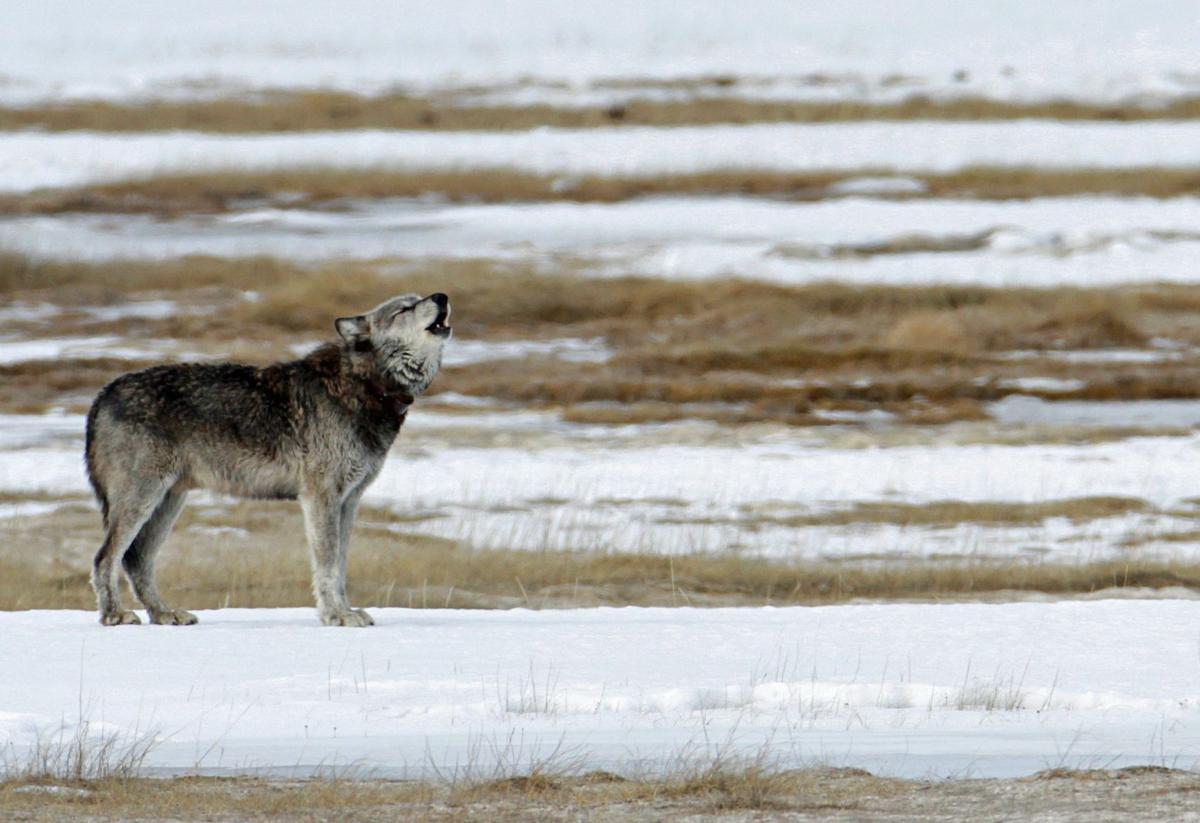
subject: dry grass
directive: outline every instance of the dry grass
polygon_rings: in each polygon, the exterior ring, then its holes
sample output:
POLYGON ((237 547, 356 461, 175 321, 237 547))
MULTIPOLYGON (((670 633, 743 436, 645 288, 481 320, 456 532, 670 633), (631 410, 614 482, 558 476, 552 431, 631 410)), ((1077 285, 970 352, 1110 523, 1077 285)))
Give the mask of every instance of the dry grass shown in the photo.
POLYGON ((325 275, 331 281, 338 276, 353 278, 362 264, 340 264, 336 267, 311 268, 292 262, 269 257, 255 257, 228 259, 199 256, 187 256, 157 261, 120 261, 101 263, 38 260, 18 253, 0 252, 0 294, 13 298, 42 298, 69 305, 119 302, 126 294, 160 290, 189 292, 208 289, 247 289, 280 284, 310 273, 314 276, 325 275))
POLYGON ((371 820, 386 819, 522 821, 548 814, 560 819, 661 820, 664 814, 699 819, 734 810, 818 810, 862 808, 864 798, 896 798, 918 791, 920 785, 876 777, 860 770, 824 768, 798 771, 730 770, 695 776, 625 779, 599 771, 576 777, 541 775, 459 785, 347 779, 288 781, 259 779, 179 778, 171 780, 119 779, 46 783, 12 782, 0 785, 0 807, 27 820, 63 820, 85 815, 92 820, 145 819, 168 813, 175 819, 268 820, 371 820), (60 786, 66 791, 37 791, 47 785, 60 786))
MULTIPOLYGON (((1188 321, 1200 308, 1200 287, 1171 285, 1119 288, 998 289, 972 286, 854 286, 831 283, 788 286, 732 279, 696 282, 631 277, 598 279, 579 277, 569 268, 560 275, 538 274, 529 264, 486 260, 427 260, 405 263, 337 262, 308 266, 272 258, 221 259, 196 256, 163 261, 45 262, 12 253, 0 255, 0 295, 9 300, 116 304, 134 294, 168 292, 177 299, 254 289, 259 297, 205 316, 152 322, 214 326, 220 331, 250 326, 286 332, 326 333, 333 312, 360 309, 396 292, 444 289, 453 292, 457 327, 466 333, 527 332, 548 328, 547 336, 594 331, 625 347, 654 337, 653 350, 666 350, 660 366, 705 367, 812 368, 818 361, 875 360, 888 351, 916 351, 914 365, 948 362, 927 353, 937 341, 966 340, 978 352, 1020 348, 1095 348, 1140 345, 1149 337, 1172 333, 1200 342, 1200 321, 1188 321)), ((886 359, 880 364, 892 370, 902 363, 886 359)))
POLYGON ((757 523, 797 527, 818 526, 842 526, 858 524, 890 524, 904 526, 947 528, 964 524, 1007 526, 1026 526, 1039 524, 1051 518, 1064 518, 1076 523, 1125 514, 1149 511, 1150 507, 1145 501, 1137 498, 1102 496, 1091 496, 1026 503, 946 500, 920 504, 880 502, 861 502, 848 509, 812 515, 781 517, 750 513, 750 517, 735 521, 749 525, 757 523))
POLYGON ((952 358, 956 355, 968 354, 976 349, 979 342, 966 325, 960 313, 949 311, 913 312, 897 320, 883 340, 888 348, 918 352, 934 352, 952 358))
POLYGON ((11 781, 0 784, 0 810, 10 819, 53 822, 84 819, 97 822, 157 819, 254 820, 328 820, 517 821, 535 819, 621 821, 699 820, 824 819, 978 820, 1076 818, 1098 821, 1182 819, 1194 814, 1200 779, 1195 773, 1159 767, 1077 771, 1056 768, 1030 778, 992 779, 900 780, 875 776, 861 769, 820 767, 798 770, 768 770, 751 767, 690 776, 686 774, 625 779, 600 771, 582 775, 507 779, 465 788, 446 784, 335 778, 298 781, 241 778, 110 779, 93 781, 11 781))
MULTIPOLYGON (((89 186, 0 196, 0 214, 53 214, 75 212, 172 214, 221 212, 237 208, 248 200, 265 200, 281 208, 313 207, 337 199, 436 196, 452 201, 489 202, 533 201, 616 202, 642 196, 735 194, 813 200, 836 196, 828 187, 838 182, 866 176, 893 176, 897 172, 887 168, 801 173, 766 170, 720 170, 695 174, 646 177, 559 177, 502 169, 460 171, 306 168, 270 171, 222 171, 172 175, 89 186)), ((1137 169, 1058 169, 975 167, 944 173, 904 173, 924 184, 924 192, 883 195, 892 199, 930 198, 1020 199, 1100 194, 1165 198, 1200 193, 1200 170, 1153 167, 1137 169)))
MULTIPOLYGON (((605 605, 767 605, 834 603, 858 599, 921 600, 1016 596, 1025 591, 1070 596, 1117 588, 1159 588, 1200 585, 1200 567, 1180 561, 1141 560, 1060 563, 978 559, 919 562, 906 558, 888 562, 882 554, 873 562, 773 561, 733 554, 669 556, 623 552, 616 546, 605 552, 472 550, 449 541, 405 533, 411 520, 379 510, 363 511, 351 556, 351 597, 357 604, 422 608, 548 608, 605 605)), ((164 551, 160 580, 167 601, 186 608, 311 606, 311 576, 298 506, 290 503, 243 502, 227 507, 188 506, 164 551)), ((89 582, 90 558, 100 540, 99 516, 89 504, 69 503, 51 514, 5 519, 0 547, 0 609, 64 608, 89 609, 95 604, 89 582)), ((1139 502, 1100 497, 1025 506, 947 503, 928 506, 864 506, 829 520, 832 524, 896 522, 923 525, 975 522, 1003 524, 1033 523, 1055 515, 1083 519, 1141 510, 1139 502)), ((809 526, 807 521, 784 525, 809 526)))
POLYGON ((86 408, 102 386, 126 372, 149 364, 122 359, 97 358, 93 359, 59 359, 0 365, 0 407, 9 413, 26 414, 39 414, 53 407, 78 409, 86 408))
MULTIPOLYGON (((1200 118, 1200 99, 1177 100, 1157 107, 1128 104, 1104 105, 1067 101, 1021 103, 975 98, 937 100, 918 96, 897 103, 795 102, 714 97, 688 100, 637 100, 604 106, 487 105, 446 98, 397 95, 364 96, 328 91, 275 92, 255 98, 131 103, 84 101, 38 106, 0 108, 0 129, 85 130, 117 132, 188 130, 227 133, 367 129, 450 130, 522 130, 540 127, 585 128, 620 125, 667 126, 784 122, 947 120, 960 121, 1022 119, 1133 121, 1200 118)), ((730 90, 738 85, 734 77, 706 84, 730 90)), ((660 88, 662 83, 625 83, 627 92, 645 86, 660 88)))
POLYGON ((40 821, 85 820, 100 821, 157 820, 163 819, 240 821, 245 820, 344 820, 411 819, 437 813, 445 791, 426 784, 337 779, 294 781, 185 777, 167 780, 141 778, 76 781, 22 781, 0 784, 0 811, 9 819, 40 821), (49 792, 47 787, 62 787, 67 791, 49 792))
MULTIPOLYGON (((697 282, 539 274, 526 264, 484 260, 302 265, 268 258, 233 260, 197 257, 163 262, 46 263, 0 254, 0 295, 7 301, 118 304, 137 295, 200 303, 209 311, 158 319, 130 318, 99 323, 80 311, 21 326, 28 335, 101 335, 179 341, 178 348, 259 362, 290 356, 290 345, 329 337, 331 317, 360 310, 398 292, 447 290, 454 296, 456 334, 467 339, 603 338, 615 353, 608 363, 578 363, 536 356, 445 370, 434 389, 563 410, 570 420, 609 423, 701 418, 730 423, 773 421, 795 425, 820 424, 828 411, 888 411, 907 421, 924 424, 984 418, 983 404, 1019 390, 1009 380, 1027 376, 1070 378, 1082 384, 1065 391, 1021 389, 1026 395, 1098 400, 1200 397, 1200 358, 1151 362, 1066 363, 1040 359, 997 360, 1003 351, 1144 347, 1154 337, 1200 346, 1200 286, 1172 285, 1102 289, 991 289, 975 287, 854 287, 827 283, 793 287, 734 280, 697 282), (246 287, 257 292, 253 302, 242 297, 246 287)), ((109 359, 58 360, 0 365, 0 408, 33 412, 55 405, 78 409, 108 380, 140 363, 109 359)))
POLYGON ((69 724, 64 720, 56 732, 37 731, 33 742, 28 749, 19 753, 11 743, 6 747, 0 747, 0 782, 34 783, 53 780, 74 783, 134 778, 141 775, 145 760, 157 742, 154 733, 137 733, 126 735, 116 731, 97 731, 89 720, 82 719, 77 723, 69 724))

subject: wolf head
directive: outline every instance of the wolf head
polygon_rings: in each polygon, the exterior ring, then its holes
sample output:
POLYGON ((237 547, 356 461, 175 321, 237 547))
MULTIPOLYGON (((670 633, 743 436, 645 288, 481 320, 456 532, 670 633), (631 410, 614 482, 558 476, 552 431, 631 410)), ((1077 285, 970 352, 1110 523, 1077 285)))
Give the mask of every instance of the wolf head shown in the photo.
POLYGON ((365 314, 338 318, 334 326, 354 360, 362 364, 370 364, 384 381, 413 396, 423 393, 440 368, 444 343, 451 336, 451 329, 447 322, 450 312, 449 298, 443 293, 436 293, 424 298, 417 295, 402 295, 386 301, 365 314))

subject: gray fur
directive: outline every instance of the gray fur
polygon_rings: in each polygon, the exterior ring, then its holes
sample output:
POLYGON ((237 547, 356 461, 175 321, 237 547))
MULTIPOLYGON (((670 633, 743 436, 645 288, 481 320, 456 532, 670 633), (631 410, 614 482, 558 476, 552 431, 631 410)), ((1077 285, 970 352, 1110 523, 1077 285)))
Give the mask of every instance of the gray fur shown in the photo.
POLYGON ((377 475, 415 397, 424 392, 440 368, 443 344, 450 335, 448 298, 440 293, 423 299, 416 295, 396 296, 364 314, 336 319, 339 341, 320 347, 305 358, 261 368, 235 364, 186 364, 155 367, 119 377, 99 393, 88 414, 85 451, 89 478, 101 506, 106 537, 94 560, 93 580, 103 625, 140 623, 136 614, 121 607, 117 566, 120 562, 153 623, 184 625, 197 622, 193 614, 166 606, 156 590, 154 557, 174 524, 188 490, 199 488, 250 498, 300 500, 313 564, 313 588, 321 621, 326 625, 365 626, 374 623, 366 611, 350 608, 346 593, 346 562, 349 539, 359 498, 377 475))

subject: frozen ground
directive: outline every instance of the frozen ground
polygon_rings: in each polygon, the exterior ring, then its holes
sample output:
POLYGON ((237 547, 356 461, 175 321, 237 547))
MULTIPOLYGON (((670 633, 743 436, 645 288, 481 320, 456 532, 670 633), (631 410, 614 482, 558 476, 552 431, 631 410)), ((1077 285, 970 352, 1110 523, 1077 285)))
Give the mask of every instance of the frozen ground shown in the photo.
POLYGON ((650 127, 578 129, 542 128, 521 132, 438 132, 365 130, 229 136, 188 132, 118 134, 83 132, 49 134, 33 131, 0 133, 0 190, 17 192, 49 187, 79 186, 159 175, 213 171, 321 168, 435 170, 513 169, 536 174, 570 176, 584 175, 641 177, 723 170, 949 172, 975 166, 1115 169, 1148 167, 1189 167, 1200 164, 1200 122, 1187 120, 1131 123, 1016 120, 968 122, 864 122, 803 124, 785 123, 662 128, 650 127))
POLYGON ((1189 0, 1030 3, 1000 0, 965 5, 944 0, 786 2, 692 3, 684 10, 668 0, 636 0, 566 5, 548 0, 520 0, 499 5, 478 0, 440 4, 359 0, 332 5, 311 0, 284 4, 252 4, 223 0, 154 13, 136 0, 93 5, 61 0, 8 7, 0 34, 0 101, 14 103, 83 98, 124 99, 233 95, 269 88, 329 88, 356 92, 470 90, 491 100, 596 103, 645 96, 734 94, 797 99, 901 99, 916 94, 1016 99, 1160 100, 1195 94, 1200 85, 1200 23, 1189 0), (703 79, 692 88, 668 82, 703 79), (711 82, 715 76, 740 81, 732 85, 711 82))
POLYGON ((303 261, 358 259, 476 258, 521 261, 550 272, 566 267, 587 275, 642 275, 672 279, 734 276, 791 283, 831 280, 856 283, 967 283, 991 286, 1092 286, 1136 282, 1195 282, 1200 238, 1200 200, 1099 197, 1050 198, 1021 201, 928 200, 897 202, 856 197, 815 202, 786 202, 734 197, 645 198, 610 204, 548 203, 465 205, 405 199, 340 203, 335 211, 252 207, 226 215, 194 215, 171 219, 137 215, 62 215, 0 220, 0 247, 39 258, 77 260, 162 259, 196 254, 238 257, 266 255, 303 261))
POLYGON ((309 609, 201 611, 198 627, 102 628, 90 612, 0 612, 0 747, 71 736, 81 717, 97 735, 155 736, 146 765, 156 772, 266 772, 301 775, 353 765, 372 775, 403 777, 525 771, 541 760, 628 773, 652 772, 723 755, 755 756, 769 745, 769 763, 787 766, 822 762, 902 776, 1013 776, 1051 767, 1194 766, 1200 753, 1200 710, 1194 687, 1200 672, 1196 628, 1200 602, 1176 601, 1098 601, 989 605, 883 605, 772 609, 599 609, 532 612, 374 610, 378 626, 368 630, 322 629, 309 609))
MULTIPOLYGON (((492 410, 467 414, 418 407, 365 501, 405 516, 400 530, 459 540, 476 547, 669 553, 736 552, 785 559, 832 561, 1022 559, 1079 562, 1124 557, 1196 558, 1197 542, 1163 537, 1194 532, 1197 517, 1195 467, 1200 460, 1200 435, 1140 437, 1101 443, 1006 445, 955 441, 955 429, 927 431, 925 440, 891 442, 887 431, 801 430, 767 426, 730 430, 699 423, 629 426, 587 426, 561 423, 554 414, 492 410), (1062 516, 1022 525, 983 521, 936 527, 905 524, 904 514, 883 522, 811 523, 811 517, 876 504, 926 505, 945 501, 1026 503, 1064 501, 1099 495, 1142 501, 1145 509, 1078 521, 1062 516)), ((81 462, 83 417, 0 415, 0 493, 89 494, 81 462)), ((1109 404, 1094 425, 1188 426, 1198 418, 1200 403, 1109 404)), ((1060 421, 1036 401, 1009 404, 1000 411, 1007 425, 1087 425, 1088 404, 1071 404, 1060 421)))

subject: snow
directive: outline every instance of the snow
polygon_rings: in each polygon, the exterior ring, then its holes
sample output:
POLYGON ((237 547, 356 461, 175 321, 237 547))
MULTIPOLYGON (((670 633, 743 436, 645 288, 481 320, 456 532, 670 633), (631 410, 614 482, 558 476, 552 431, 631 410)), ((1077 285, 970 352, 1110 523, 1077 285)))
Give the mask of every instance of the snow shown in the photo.
POLYGON ((171 174, 237 170, 271 170, 304 168, 438 170, 512 169, 543 175, 654 176, 724 170, 795 172, 836 171, 951 172, 974 166, 1120 169, 1150 166, 1187 168, 1200 163, 1200 121, 1169 121, 1122 123, 1015 120, 968 122, 895 122, 779 123, 675 127, 636 127, 581 129, 540 128, 522 132, 423 132, 366 130, 249 135, 230 135, 177 132, 148 134, 7 132, 0 134, 0 190, 18 192, 50 187, 77 186, 171 174))
POLYGON ((996 202, 961 200, 882 201, 855 197, 817 202, 780 202, 737 197, 646 198, 613 204, 552 203, 461 205, 399 199, 345 204, 335 211, 254 208, 224 216, 192 216, 168 220, 135 215, 65 215, 0 220, 0 247, 41 258, 100 260, 175 257, 194 254, 240 257, 268 255, 307 261, 347 258, 482 258, 521 262, 552 272, 562 265, 592 276, 639 274, 684 279, 734 276, 790 283, 836 280, 855 283, 967 283, 997 286, 1109 285, 1132 282, 1196 282, 1200 199, 1189 197, 1167 199, 1082 197, 996 202))
MULTIPOLYGON (((384 778, 521 771, 546 758, 631 774, 767 748, 784 767, 818 761, 904 776, 1017 775, 1052 766, 1198 765, 1196 600, 1096 600, 1062 602, 852 605, 816 608, 373 611, 378 627, 363 631, 321 629, 311 609, 201 611, 199 627, 102 629, 91 612, 0 612, 0 750, 15 752, 85 724, 94 734, 157 738, 147 763, 154 773, 256 771, 298 776, 347 765, 384 778)), ((99 260, 268 254, 300 260, 486 257, 597 276, 744 277, 782 282, 923 283, 1041 286, 1195 281, 1200 199, 1082 197, 1003 202, 871 199, 925 194, 917 175, 977 167, 1131 169, 1200 167, 1200 122, 879 122, 453 133, 368 131, 253 135, 0 132, 0 192, 24 192, 184 173, 281 169, 514 170, 554 177, 560 189, 587 175, 643 177, 719 170, 846 173, 817 203, 731 197, 658 198, 616 203, 451 204, 406 200, 340 204, 337 211, 249 207, 223 216, 43 215, 0 220, 0 247, 41 258, 99 260)), ((449 102, 605 105, 639 98, 897 101, 915 96, 1158 104, 1200 95, 1200 20, 1192 0, 952 4, 944 0, 701 3, 619 0, 585 9, 548 0, 251 4, 226 0, 156 9, 131 0, 96 5, 50 0, 7 8, 0 32, 0 106, 91 99, 130 101, 254 96, 277 88, 444 94, 449 102)), ((994 423, 899 432, 882 412, 818 411, 839 425, 819 430, 681 423, 628 426, 569 425, 557 414, 446 394, 421 401, 366 501, 409 516, 393 528, 489 548, 731 553, 836 563, 978 560, 1076 562, 1117 557, 1195 559, 1195 478, 1200 432, 1088 442, 991 442, 1089 427, 1188 430, 1200 427, 1200 402, 1089 403, 1014 396, 988 406, 994 423), (898 522, 804 525, 806 517, 883 503, 1044 502, 1097 495, 1134 498, 1148 508, 1090 520, 921 527, 898 522)), ((0 524, 45 516, 90 493, 82 467, 82 415, 0 415, 0 524)), ((23 337, 0 335, 0 363, 73 357, 180 357, 180 343, 101 336, 23 337)), ((601 339, 455 342, 447 366, 535 354, 594 364, 612 355, 601 339)), ((29 302, 0 306, 0 323, 51 323, 65 310, 96 320, 161 319, 189 309, 159 299, 71 309, 29 302)), ((1015 352, 1010 356, 1081 362, 1178 360, 1194 352, 1164 343, 1158 350, 1015 352)), ((1009 381, 1020 391, 1075 391, 1080 381, 1048 376, 1009 381)), ((253 550, 252 531, 195 526, 253 550)), ((221 506, 221 498, 196 493, 192 506, 221 506)))
MULTIPOLYGON (((1104 402, 1074 401, 1047 401, 1039 398, 1012 395, 986 405, 989 415, 1002 424, 1111 427, 1128 426, 1135 421, 1140 427, 1168 427, 1191 428, 1200 427, 1200 401, 1181 399, 1118 401, 1104 402)), ((1070 391, 1077 387, 1070 385, 1056 387, 1025 385, 1026 390, 1070 391)))
MULTIPOLYGON (((789 518, 849 507, 860 502, 889 502, 919 505, 943 500, 1033 502, 1102 495, 1138 498, 1160 508, 1173 508, 1195 494, 1194 469, 1200 437, 1142 438, 1092 445, 927 445, 890 448, 836 448, 783 435, 731 443, 588 446, 577 441, 530 450, 528 443, 465 448, 428 430, 419 433, 415 429, 367 493, 366 501, 405 512, 433 512, 429 520, 404 528, 488 547, 676 552, 733 551, 783 558, 823 559, 857 555, 970 557, 981 554, 1019 556, 1031 545, 1055 560, 1091 560, 1122 552, 1121 540, 1166 525, 1153 515, 1138 514, 1077 525, 1047 523, 1024 532, 971 524, 943 531, 889 524, 840 527, 789 527, 789 518)), ((1192 556, 1196 546, 1182 543, 1173 550, 1180 556, 1192 556)), ((1143 425, 1139 418, 1129 418, 1126 425, 1143 425)))
POLYGON ((49 444, 59 444, 71 448, 82 444, 82 429, 84 418, 79 415, 57 414, 33 415, 11 414, 0 414, 0 448, 5 451, 49 444))
POLYGON ((209 308, 196 306, 180 306, 176 301, 160 299, 156 300, 136 300, 108 306, 83 306, 76 309, 85 313, 98 322, 110 322, 123 319, 163 319, 183 315, 208 313, 209 308))
POLYGON ((85 798, 92 795, 93 790, 63 786, 51 785, 22 785, 12 790, 21 794, 37 794, 63 796, 79 798, 85 798))
POLYGON ((443 366, 452 367, 493 360, 516 359, 532 356, 552 357, 569 362, 602 363, 608 360, 612 353, 601 338, 582 339, 578 338, 557 338, 545 340, 522 340, 500 341, 465 340, 458 341, 446 351, 443 357, 443 366))
POLYGON ((50 514, 65 505, 61 502, 24 501, 15 503, 0 503, 0 521, 18 518, 35 517, 50 514))
POLYGON ((29 361, 50 360, 63 358, 78 359, 116 358, 134 360, 157 359, 169 352, 181 359, 204 359, 207 355, 190 352, 175 353, 174 349, 179 345, 180 341, 166 339, 152 340, 139 340, 137 346, 129 345, 131 338, 110 335, 104 336, 48 337, 38 338, 0 337, 0 364, 10 364, 29 361))
POLYGON ((361 0, 247 4, 226 0, 173 7, 167 15, 136 0, 115 0, 101 6, 62 0, 45 0, 32 4, 11 4, 0 32, 0 102, 13 103, 87 98, 126 99, 207 97, 278 88, 324 88, 370 94, 397 88, 416 91, 491 88, 486 100, 593 104, 645 96, 686 97, 689 91, 669 86, 671 80, 728 77, 745 81, 729 88, 709 83, 692 95, 737 94, 786 99, 901 99, 912 95, 983 96, 1014 100, 1067 98, 1156 101, 1194 94, 1198 85, 1200 24, 1189 0, 1159 0, 1152 5, 1126 0, 1096 4, 1081 0, 1039 4, 1002 0, 965 5, 947 0, 821 0, 799 4, 782 0, 678 5, 667 0, 627 0, 579 5, 539 0, 515 0, 501 4, 470 0, 441 4, 361 0), (611 79, 634 85, 627 91, 602 85, 611 79))
POLYGON ((758 754, 764 747, 785 766, 819 761, 901 776, 1010 776, 1056 766, 1152 764, 1192 767, 1200 753, 1200 705, 1195 698, 1197 601, 1100 600, 1079 602, 948 605, 894 604, 810 608, 521 610, 485 611, 377 609, 372 630, 322 629, 311 609, 202 611, 197 627, 101 628, 91 612, 49 611, 0 613, 0 744, 21 747, 84 719, 104 734, 157 737, 145 765, 159 773, 264 771, 299 775, 351 765, 381 778, 519 769, 557 749, 575 763, 627 773, 669 767, 680 759, 758 754))
POLYGON ((111 356, 107 350, 102 350, 101 347, 110 346, 123 342, 122 338, 111 336, 92 337, 46 338, 28 339, 0 339, 0 363, 10 364, 26 361, 56 359, 63 357, 82 358, 98 358, 111 356))
MULTIPOLYGON (((1134 437, 1106 442, 1005 444, 952 439, 950 429, 921 442, 887 445, 887 437, 763 426, 731 430, 695 423, 636 426, 585 426, 563 423, 552 413, 497 409, 473 414, 463 407, 442 411, 421 401, 364 501, 406 515, 397 530, 446 538, 482 548, 680 553, 731 552, 794 560, 1042 558, 1068 563, 1139 555, 1191 560, 1200 554, 1195 542, 1153 542, 1154 535, 1194 528, 1190 500, 1195 497, 1195 465, 1200 456, 1200 434, 1134 437), (1094 496, 1122 497, 1144 502, 1148 509, 1077 522, 1057 517, 1027 526, 968 522, 941 528, 892 523, 807 524, 805 517, 879 503, 919 505, 949 500, 973 502, 1046 502, 1094 496)), ((0 416, 0 493, 89 494, 81 462, 83 418, 69 415, 53 417, 40 435, 37 416, 0 416)), ((1098 404, 1055 404, 1019 397, 995 409, 1007 426, 1186 426, 1200 418, 1200 403, 1098 404)))
POLYGON ((897 177, 860 177, 837 182, 828 187, 828 193, 838 195, 913 195, 925 193, 928 187, 923 181, 911 178, 897 177))
POLYGON ((0 308, 0 322, 32 322, 39 323, 50 319, 61 313, 62 309, 58 305, 47 303, 32 303, 24 301, 14 301, 0 308))
POLYGON ((136 215, 77 215, 5 222, 0 239, 7 248, 29 235, 45 232, 48 240, 16 249, 50 255, 65 242, 64 257, 82 256, 93 245, 92 259, 177 256, 206 252, 211 254, 288 253, 276 238, 287 238, 298 244, 313 237, 327 245, 349 236, 342 246, 298 245, 297 257, 344 257, 366 243, 357 256, 450 255, 465 245, 481 247, 474 256, 487 256, 527 247, 544 253, 579 249, 587 254, 602 246, 703 240, 796 245, 795 253, 827 258, 839 247, 884 245, 902 238, 924 237, 934 241, 980 235, 979 242, 1005 254, 1080 253, 1106 242, 1200 241, 1200 197, 1160 199, 1093 196, 1006 201, 939 199, 898 202, 857 197, 813 202, 790 202, 741 197, 648 197, 613 203, 545 203, 454 204, 400 198, 341 203, 333 210, 254 208, 225 215, 197 215, 167 220, 136 215), (222 241, 237 235, 263 244, 228 251, 222 241))
MULTIPOLYGON (((552 357, 569 362, 606 363, 612 354, 602 338, 554 338, 543 340, 484 340, 458 339, 444 353, 442 363, 444 367, 454 367, 496 360, 517 359, 532 356, 552 357)), ((313 342, 293 345, 292 349, 297 356, 302 356, 320 344, 313 342)), ((0 347, 0 358, 4 351, 0 347)))
POLYGON ((0 308, 0 321, 41 322, 51 320, 63 314, 82 314, 94 322, 110 322, 125 319, 162 319, 183 314, 205 314, 211 309, 201 306, 182 306, 173 300, 151 299, 147 300, 130 300, 111 305, 63 305, 43 302, 35 303, 16 301, 0 308))
POLYGON ((1158 363, 1183 359, 1187 352, 1168 347, 1161 347, 1157 350, 1113 348, 1109 349, 1057 350, 1018 350, 995 355, 998 360, 1020 360, 1041 359, 1081 364, 1098 363, 1158 363))

